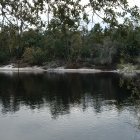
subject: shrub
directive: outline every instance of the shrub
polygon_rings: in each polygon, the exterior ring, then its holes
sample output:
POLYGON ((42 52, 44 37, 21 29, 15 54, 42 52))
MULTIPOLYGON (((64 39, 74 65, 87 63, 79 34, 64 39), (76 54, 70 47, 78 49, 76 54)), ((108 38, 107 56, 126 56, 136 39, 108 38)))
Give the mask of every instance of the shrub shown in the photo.
POLYGON ((118 43, 114 42, 110 40, 106 40, 102 43, 104 44, 98 44, 95 50, 95 58, 93 53, 94 61, 95 64, 108 65, 112 64, 115 60, 115 59, 117 56, 118 55, 117 52, 118 43))
POLYGON ((34 53, 34 49, 32 48, 26 48, 23 55, 23 61, 30 64, 33 64, 34 60, 33 53, 34 53))
POLYGON ((33 64, 42 65, 46 60, 45 52, 39 48, 26 48, 24 53, 23 56, 23 61, 29 64, 33 64))
POLYGON ((33 53, 33 56, 34 64, 41 65, 45 62, 47 58, 46 57, 45 52, 39 48, 36 48, 33 53))
POLYGON ((3 63, 8 61, 10 57, 7 52, 3 51, 0 51, 0 63, 3 63))

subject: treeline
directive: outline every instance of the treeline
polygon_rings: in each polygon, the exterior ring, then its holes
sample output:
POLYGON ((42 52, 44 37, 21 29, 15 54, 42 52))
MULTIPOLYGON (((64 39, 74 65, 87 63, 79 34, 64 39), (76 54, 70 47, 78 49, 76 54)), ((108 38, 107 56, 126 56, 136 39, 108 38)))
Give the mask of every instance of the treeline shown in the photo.
POLYGON ((56 61, 60 61, 57 63, 77 64, 86 66, 97 65, 102 66, 111 65, 115 65, 119 63, 128 63, 139 64, 140 60, 140 40, 139 42, 140 34, 140 11, 137 5, 131 6, 127 0, 108 0, 104 1, 98 0, 91 0, 84 2, 81 0, 33 0, 29 1, 25 0, 2 0, 0 3, 0 64, 11 63, 11 62, 24 64, 29 65, 45 65, 49 62, 56 61), (104 24, 94 24, 94 26, 91 30, 87 29, 97 18, 93 18, 98 16, 104 24))
POLYGON ((74 31, 68 29, 64 31, 58 26, 53 27, 53 23, 50 23, 50 26, 46 30, 36 29, 29 29, 25 31, 20 36, 17 32, 16 28, 7 26, 3 27, 0 33, 0 63, 3 64, 11 62, 17 63, 19 61, 28 65, 44 65, 48 62, 55 61, 59 61, 67 63, 91 65, 115 65, 121 63, 127 63, 140 64, 140 27, 136 27, 128 25, 123 25, 125 24, 120 25, 116 28, 112 28, 108 27, 103 28, 100 24, 95 24, 93 28, 90 31, 85 28, 77 30, 72 30, 74 31))

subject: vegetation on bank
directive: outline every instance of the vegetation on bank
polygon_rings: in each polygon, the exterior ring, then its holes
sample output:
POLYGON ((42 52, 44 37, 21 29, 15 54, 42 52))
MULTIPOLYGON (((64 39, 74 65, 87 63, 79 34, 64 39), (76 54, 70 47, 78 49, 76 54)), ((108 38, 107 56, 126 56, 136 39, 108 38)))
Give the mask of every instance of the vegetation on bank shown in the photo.
POLYGON ((110 29, 112 28, 102 28, 100 24, 95 24, 95 26, 89 31, 84 32, 79 30, 75 31, 67 31, 67 36, 62 33, 59 28, 55 28, 53 31, 50 29, 43 31, 36 29, 30 29, 23 32, 20 44, 22 45, 17 50, 16 46, 18 45, 17 39, 12 37, 14 37, 15 30, 12 30, 11 33, 7 29, 7 27, 3 28, 0 33, 0 41, 1 45, 0 50, 0 63, 3 64, 11 62, 17 63, 19 60, 21 64, 22 63, 29 65, 45 65, 51 62, 55 62, 56 66, 62 65, 66 65, 66 64, 70 67, 81 67, 79 66, 92 67, 93 65, 100 66, 115 66, 121 63, 130 63, 140 65, 140 40, 139 42, 140 34, 140 27, 135 28, 127 25, 121 27, 121 31, 119 28, 110 29))
POLYGON ((86 5, 82 5, 80 0, 73 2, 72 0, 68 1, 64 0, 52 1, 35 1, 31 3, 23 0, 15 1, 11 1, 9 2, 0 2, 1 10, 1 18, 2 19, 0 26, 0 64, 13 63, 17 63, 23 66, 28 65, 47 65, 51 67, 65 66, 70 68, 89 67, 96 67, 100 68, 109 67, 114 68, 120 64, 130 63, 134 65, 140 66, 140 29, 139 22, 140 16, 138 7, 136 6, 130 8, 126 0, 114 1, 91 1, 86 5), (104 17, 102 19, 106 24, 102 24, 98 23, 94 24, 93 28, 89 30, 88 28, 91 24, 86 8, 91 8, 93 15, 95 14, 102 18, 98 14, 102 9, 104 13, 104 17), (46 12, 47 10, 47 23, 41 20, 40 13, 46 12), (113 9, 120 7, 122 12, 118 12, 113 9), (123 23, 118 23, 118 18, 123 18, 123 23), (30 28, 32 24, 35 28, 30 28))

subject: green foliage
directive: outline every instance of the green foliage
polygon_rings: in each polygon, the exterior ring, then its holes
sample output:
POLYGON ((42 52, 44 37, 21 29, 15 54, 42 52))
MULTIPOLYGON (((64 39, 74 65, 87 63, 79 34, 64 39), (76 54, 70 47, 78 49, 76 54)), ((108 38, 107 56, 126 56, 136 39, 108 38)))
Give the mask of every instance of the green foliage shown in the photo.
POLYGON ((33 52, 33 64, 42 65, 47 59, 45 55, 45 52, 39 48, 36 48, 33 52))
POLYGON ((102 43, 104 35, 103 33, 103 29, 100 25, 99 23, 97 24, 95 24, 93 28, 91 30, 89 35, 89 39, 92 41, 94 41, 94 43, 102 43))
POLYGON ((117 66, 120 71, 121 72, 127 74, 131 74, 135 73, 135 72, 137 68, 137 66, 132 65, 134 64, 129 63, 127 64, 118 64, 118 66, 117 66))
POLYGON ((40 0, 30 2, 30 1, 19 0, 17 1, 12 0, 10 1, 6 0, 0 2, 0 8, 1 6, 0 15, 1 19, 0 24, 0 62, 6 62, 7 60, 20 59, 29 64, 37 64, 41 65, 47 61, 52 61, 59 60, 68 61, 76 63, 79 61, 84 60, 84 61, 88 60, 94 64, 99 65, 110 65, 122 62, 129 63, 139 63, 140 49, 140 28, 138 24, 140 18, 138 6, 130 7, 127 0, 108 0, 104 1, 98 0, 91 0, 85 4, 82 5, 80 0, 72 1, 74 0, 59 0, 55 1, 49 0, 46 1, 40 0), (95 24, 91 30, 87 30, 86 27, 89 23, 89 16, 87 12, 87 8, 91 9, 94 15, 96 15, 108 24, 104 29, 99 23, 95 24), (41 14, 47 14, 46 20, 48 20, 47 24, 41 20, 41 14), (123 24, 119 24, 117 18, 123 18, 123 24), (102 11, 104 13, 102 18, 98 13, 102 11), (29 29, 33 24, 37 29, 29 29), (116 9, 120 8, 120 13, 116 9), (45 27, 42 31, 42 28, 45 24, 45 27))
POLYGON ((0 50, 0 64, 4 64, 4 63, 8 62, 9 58, 10 60, 10 55, 9 57, 8 53, 5 52, 0 50))
POLYGON ((70 44, 71 44, 70 47, 70 56, 72 61, 76 61, 80 56, 81 55, 82 43, 82 39, 80 33, 81 32, 74 32, 72 36, 71 35, 70 44))
POLYGON ((139 63, 140 49, 140 29, 139 25, 140 17, 139 10, 138 6, 130 7, 127 0, 108 0, 104 1, 98 0, 91 0, 84 4, 81 4, 81 0, 56 0, 58 1, 50 0, 38 0, 34 1, 20 0, 1 0, 0 5, 0 61, 3 62, 14 60, 23 59, 25 63, 34 64, 38 64, 40 65, 47 61, 52 61, 59 60, 68 61, 76 63, 82 60, 88 60, 94 64, 103 65, 109 65, 122 62, 129 63, 139 63), (90 30, 87 29, 88 25, 90 21, 91 13, 99 17, 102 21, 106 23, 106 27, 104 28, 98 23, 90 30), (121 25, 117 19, 121 18, 123 23, 121 25), (42 18, 42 14, 46 15, 45 22, 42 18), (90 16, 86 9, 90 9, 90 16), (32 26, 37 29, 28 29, 32 26), (101 17, 100 12, 103 12, 102 16, 101 17))
POLYGON ((140 33, 140 28, 132 28, 128 29, 129 26, 124 25, 124 28, 121 24, 119 28, 109 28, 111 27, 101 28, 100 24, 96 24, 90 31, 84 31, 86 30, 80 31, 81 30, 74 31, 70 31, 68 28, 65 33, 61 30, 59 26, 54 28, 51 26, 43 32, 38 29, 30 29, 23 32, 21 37, 20 44, 20 48, 18 45, 18 41, 16 37, 16 29, 13 28, 6 30, 7 27, 0 32, 0 43, 1 47, 0 52, 0 62, 4 62, 20 58, 25 62, 29 64, 36 64, 41 65, 49 61, 54 61, 59 60, 68 61, 76 63, 80 61, 86 61, 93 64, 100 65, 110 65, 120 63, 139 63, 140 49, 140 43, 139 39, 140 33))
POLYGON ((33 53, 34 53, 34 49, 32 48, 26 48, 23 55, 23 61, 29 63, 29 64, 33 64, 34 60, 33 53))
POLYGON ((99 45, 101 44, 97 45, 98 48, 95 48, 96 52, 95 50, 96 54, 95 52, 95 58, 93 55, 94 59, 94 63, 100 65, 100 64, 103 65, 111 65, 114 61, 115 63, 115 58, 117 58, 117 54, 118 42, 117 44, 114 40, 114 42, 108 39, 106 40, 104 40, 103 44, 99 45))
POLYGON ((45 62, 47 58, 45 56, 45 52, 44 52, 39 48, 26 48, 24 53, 23 56, 23 61, 32 65, 34 64, 41 65, 45 62))

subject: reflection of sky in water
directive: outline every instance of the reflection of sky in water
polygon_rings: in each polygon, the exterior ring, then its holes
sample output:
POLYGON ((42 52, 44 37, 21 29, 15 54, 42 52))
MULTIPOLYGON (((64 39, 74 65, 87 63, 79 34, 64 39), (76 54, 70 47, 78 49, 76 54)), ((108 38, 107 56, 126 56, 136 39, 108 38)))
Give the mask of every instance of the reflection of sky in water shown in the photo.
POLYGON ((0 75, 0 139, 3 140, 86 140, 109 140, 140 140, 140 130, 138 129, 139 121, 139 112, 140 106, 136 102, 132 103, 129 101, 130 93, 125 89, 119 87, 119 82, 120 76, 112 74, 81 75, 76 74, 56 75, 39 75, 22 75, 18 79, 16 75, 12 76, 0 75))
POLYGON ((61 140, 65 139, 70 140, 83 140, 87 139, 90 140, 94 139, 99 140, 109 140, 107 139, 116 140, 120 139, 125 140, 133 140, 131 139, 139 140, 140 138, 140 134, 135 126, 131 125, 134 123, 134 118, 131 113, 127 110, 123 110, 122 112, 118 113, 118 112, 115 108, 109 109, 105 107, 101 113, 95 113, 95 112, 92 107, 89 107, 84 113, 81 108, 77 107, 72 107, 71 109, 71 113, 69 114, 64 115, 60 116, 56 119, 52 119, 49 108, 47 107, 43 108, 39 110, 37 109, 31 110, 25 106, 22 106, 19 111, 14 114, 9 114, 2 116, 1 115, 0 122, 1 125, 0 130, 0 136, 2 140, 19 140, 17 139, 24 140, 47 140, 61 140))

